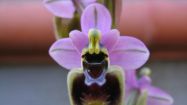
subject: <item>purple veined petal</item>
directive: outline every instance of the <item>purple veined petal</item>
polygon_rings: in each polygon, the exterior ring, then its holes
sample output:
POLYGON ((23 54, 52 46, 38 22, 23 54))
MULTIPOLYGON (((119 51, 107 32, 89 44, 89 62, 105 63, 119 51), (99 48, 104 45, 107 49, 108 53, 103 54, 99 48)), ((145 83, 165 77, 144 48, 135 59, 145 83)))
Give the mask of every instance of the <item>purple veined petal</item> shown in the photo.
POLYGON ((148 96, 151 98, 156 100, 156 99, 161 101, 165 103, 169 103, 167 104, 169 105, 173 103, 173 98, 168 94, 162 90, 158 88, 151 86, 147 86, 149 87, 145 87, 148 92, 148 96))
POLYGON ((88 5, 96 2, 96 0, 79 0, 85 5, 83 6, 87 6, 88 5))
POLYGON ((144 44, 144 43, 137 39, 132 37, 126 36, 121 36, 117 43, 116 44, 113 48, 112 51, 110 51, 109 55, 111 63, 111 65, 116 65, 120 66, 125 70, 134 70, 140 67, 148 60, 149 56, 149 51, 145 45, 144 44))
POLYGON ((66 69, 71 69, 77 67, 75 68, 80 67, 81 67, 81 57, 80 55, 73 44, 72 40, 69 38, 65 38, 63 39, 58 40, 50 47, 49 52, 50 56, 60 65, 63 67, 68 68, 66 69))
POLYGON ((148 105, 173 105, 171 103, 165 100, 157 99, 150 97, 148 97, 147 104, 148 105))
POLYGON ((74 14, 75 10, 75 8, 73 2, 70 0, 44 0, 45 7, 56 16, 66 18, 72 18, 74 14))
POLYGON ((83 33, 77 30, 73 30, 75 31, 70 32, 70 38, 71 38, 74 45, 74 47, 75 45, 79 53, 81 53, 83 48, 85 48, 88 43, 88 36, 87 36, 83 33))
POLYGON ((154 87, 150 85, 151 86, 147 86, 143 88, 146 89, 148 92, 149 101, 147 102, 152 103, 158 103, 156 104, 149 104, 152 105, 172 105, 173 103, 173 99, 170 95, 158 88, 154 87))
POLYGON ((113 29, 109 31, 108 32, 101 36, 101 44, 105 45, 103 46, 106 47, 108 50, 109 52, 117 42, 120 36, 120 34, 118 30, 117 29, 113 29))
POLYGON ((100 30, 102 34, 104 34, 110 30, 111 28, 111 17, 109 11, 108 12, 107 8, 100 4, 96 3, 92 4, 90 4, 84 11, 81 18, 81 25, 82 31, 86 34, 88 34, 89 29, 96 28, 100 30))

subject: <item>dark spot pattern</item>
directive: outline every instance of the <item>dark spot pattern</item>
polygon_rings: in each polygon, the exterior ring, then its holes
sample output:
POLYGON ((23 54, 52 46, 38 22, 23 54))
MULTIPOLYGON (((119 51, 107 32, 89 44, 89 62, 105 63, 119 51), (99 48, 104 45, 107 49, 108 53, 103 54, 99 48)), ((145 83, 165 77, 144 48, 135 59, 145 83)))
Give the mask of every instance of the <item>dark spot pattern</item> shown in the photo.
POLYGON ((88 97, 87 99, 88 96, 90 101, 90 99, 97 100, 97 99, 101 100, 102 99, 108 103, 107 105, 119 105, 119 101, 120 101, 122 95, 121 93, 122 91, 120 89, 120 84, 116 76, 108 73, 106 76, 106 83, 104 85, 100 86, 96 84, 92 84, 91 86, 87 86, 84 82, 85 77, 84 76, 83 74, 79 75, 73 82, 73 86, 71 96, 72 94, 72 98, 75 104, 76 105, 83 105, 83 101, 87 101, 88 97))

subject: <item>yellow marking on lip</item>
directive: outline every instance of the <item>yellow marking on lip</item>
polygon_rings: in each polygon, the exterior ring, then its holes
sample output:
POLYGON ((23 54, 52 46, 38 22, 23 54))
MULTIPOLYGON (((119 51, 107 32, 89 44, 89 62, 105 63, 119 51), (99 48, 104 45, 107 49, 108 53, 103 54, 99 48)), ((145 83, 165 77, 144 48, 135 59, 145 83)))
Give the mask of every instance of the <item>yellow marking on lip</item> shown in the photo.
POLYGON ((98 100, 94 100, 87 103, 82 104, 84 105, 109 105, 107 104, 109 103, 98 100))
POLYGON ((83 105, 108 105, 110 103, 106 101, 107 100, 95 99, 86 99, 88 100, 83 100, 83 105))

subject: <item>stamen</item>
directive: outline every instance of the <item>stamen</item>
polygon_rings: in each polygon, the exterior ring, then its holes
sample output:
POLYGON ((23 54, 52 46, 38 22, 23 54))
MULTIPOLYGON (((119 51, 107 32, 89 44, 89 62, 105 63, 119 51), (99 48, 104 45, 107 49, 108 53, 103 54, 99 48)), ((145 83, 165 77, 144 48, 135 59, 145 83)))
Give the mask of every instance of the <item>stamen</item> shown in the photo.
POLYGON ((99 30, 95 29, 90 29, 88 34, 89 38, 89 42, 88 49, 89 53, 92 54, 94 53, 99 54, 100 50, 100 44, 101 34, 99 30))

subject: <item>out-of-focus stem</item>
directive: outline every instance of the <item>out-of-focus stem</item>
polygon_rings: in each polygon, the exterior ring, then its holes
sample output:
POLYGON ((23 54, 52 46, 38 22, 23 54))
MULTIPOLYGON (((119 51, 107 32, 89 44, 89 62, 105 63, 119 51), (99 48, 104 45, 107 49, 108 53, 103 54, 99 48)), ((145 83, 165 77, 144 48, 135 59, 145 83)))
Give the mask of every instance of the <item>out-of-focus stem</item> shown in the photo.
POLYGON ((135 105, 136 103, 136 101, 138 97, 138 92, 139 91, 135 90, 131 92, 129 96, 128 96, 126 100, 126 104, 124 105, 135 105))
POLYGON ((85 7, 80 1, 76 0, 72 0, 76 8, 76 10, 79 14, 83 14, 82 13, 85 7))
POLYGON ((115 28, 118 24, 120 20, 120 16, 122 11, 121 12, 122 6, 122 0, 99 0, 97 1, 103 4, 107 7, 111 14, 112 18, 112 28, 115 28))
POLYGON ((136 104, 137 105, 147 105, 147 94, 148 94, 146 90, 144 90, 138 97, 136 104))
POLYGON ((71 19, 69 19, 57 17, 54 18, 54 23, 55 33, 56 39, 65 38, 65 37, 69 37, 69 33, 73 30, 76 30, 74 29, 79 30, 80 28, 80 17, 78 13, 75 13, 73 18, 71 19))
POLYGON ((67 37, 68 36, 67 29, 68 28, 63 27, 62 20, 62 18, 58 17, 55 16, 54 19, 54 27, 56 39, 63 38, 63 37, 67 37))
POLYGON ((107 7, 111 14, 112 20, 112 27, 114 28, 116 26, 115 17, 115 0, 104 0, 104 5, 107 7))

